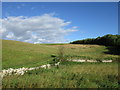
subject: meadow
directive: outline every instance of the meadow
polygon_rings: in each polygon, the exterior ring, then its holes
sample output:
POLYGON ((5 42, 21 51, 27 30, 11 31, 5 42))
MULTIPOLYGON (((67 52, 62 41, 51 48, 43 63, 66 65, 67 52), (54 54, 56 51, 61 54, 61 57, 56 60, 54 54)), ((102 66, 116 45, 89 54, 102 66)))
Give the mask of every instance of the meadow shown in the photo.
POLYGON ((94 60, 99 59, 104 60, 102 59, 111 60, 116 60, 119 56, 120 55, 115 55, 103 53, 108 51, 107 47, 98 45, 85 45, 79 44, 81 45, 67 44, 36 44, 32 44, 23 42, 8 40, 3 40, 2 43, 2 68, 5 69, 11 68, 28 67, 32 67, 41 65, 49 63, 53 58, 52 59, 51 55, 58 55, 59 51, 60 48, 62 47, 64 51, 63 52, 65 56, 69 59, 92 59, 94 60))
POLYGON ((3 78, 3 88, 53 88, 118 88, 118 63, 115 61, 118 59, 119 55, 115 55, 104 53, 109 51, 106 46, 98 45, 86 45, 78 44, 80 45, 68 44, 33 44, 16 41, 8 40, 2 40, 2 69, 14 68, 27 67, 36 67, 41 65, 50 63, 53 59, 54 58, 50 56, 53 55, 58 55, 60 48, 62 47, 64 51, 63 50, 64 56, 68 59, 84 59, 89 60, 87 59, 98 60, 113 60, 113 62, 111 63, 89 63, 71 62, 65 61, 61 63, 59 67, 53 67, 49 69, 40 69, 32 71, 30 71, 26 73, 22 76, 17 75, 7 76, 3 78))
POLYGON ((38 88, 118 88, 118 67, 117 63, 101 63, 97 64, 91 63, 82 63, 64 62, 58 67, 54 67, 50 69, 42 69, 31 71, 30 71, 26 73, 22 76, 12 75, 14 76, 8 76, 3 78, 3 88, 38 88))

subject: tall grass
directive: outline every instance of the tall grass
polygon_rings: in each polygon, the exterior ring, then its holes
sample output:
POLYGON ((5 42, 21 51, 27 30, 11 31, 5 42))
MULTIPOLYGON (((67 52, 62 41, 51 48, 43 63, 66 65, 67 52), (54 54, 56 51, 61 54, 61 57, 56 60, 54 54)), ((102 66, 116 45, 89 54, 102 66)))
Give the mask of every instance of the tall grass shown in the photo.
POLYGON ((59 46, 58 51, 58 57, 61 62, 66 61, 65 53, 65 49, 64 46, 59 46))
POLYGON ((117 63, 85 63, 67 62, 62 62, 62 63, 59 68, 54 67, 50 69, 41 69, 33 71, 30 71, 25 74, 26 75, 20 76, 8 76, 3 78, 3 88, 38 88, 118 88, 118 67, 117 63))

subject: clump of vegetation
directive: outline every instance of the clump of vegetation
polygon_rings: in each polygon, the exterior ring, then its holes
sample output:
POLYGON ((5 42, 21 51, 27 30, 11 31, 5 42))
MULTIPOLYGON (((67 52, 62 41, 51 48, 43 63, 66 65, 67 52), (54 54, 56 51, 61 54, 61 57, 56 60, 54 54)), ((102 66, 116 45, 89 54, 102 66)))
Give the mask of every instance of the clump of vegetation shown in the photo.
POLYGON ((58 57, 61 62, 66 61, 65 52, 64 48, 65 49, 63 46, 60 46, 58 49, 58 57))
MULTIPOLYGON (((104 54, 100 54, 96 59, 96 61, 102 63, 102 59, 103 61, 105 56, 104 55, 104 54)), ((108 60, 109 60, 109 59, 108 58, 108 60)))
POLYGON ((96 61, 101 63, 103 61, 99 58, 97 58, 96 61))
POLYGON ((116 35, 108 34, 106 35, 105 35, 101 37, 94 38, 90 38, 82 40, 79 40, 75 41, 69 43, 73 44, 96 44, 100 45, 113 46, 119 47, 120 45, 120 35, 116 35))
POLYGON ((60 60, 57 55, 53 54, 50 56, 53 58, 51 62, 50 60, 50 64, 52 65, 56 65, 54 64, 61 61, 60 60))
POLYGON ((66 58, 64 52, 65 54, 64 49, 64 47, 60 46, 58 49, 58 55, 52 54, 51 57, 53 58, 51 62, 49 63, 52 64, 53 64, 53 65, 58 62, 62 62, 66 61, 66 58))

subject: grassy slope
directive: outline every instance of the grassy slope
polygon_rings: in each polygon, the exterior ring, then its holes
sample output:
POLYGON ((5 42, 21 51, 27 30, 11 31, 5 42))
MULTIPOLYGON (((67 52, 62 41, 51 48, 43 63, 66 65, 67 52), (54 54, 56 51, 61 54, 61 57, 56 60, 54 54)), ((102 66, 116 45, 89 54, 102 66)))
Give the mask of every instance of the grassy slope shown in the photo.
MULTIPOLYGON (((13 88, 17 87, 17 88, 21 87, 20 88, 26 87, 24 88, 38 88, 36 87, 43 88, 41 87, 48 88, 91 88, 110 87, 114 87, 112 88, 118 87, 118 64, 116 63, 85 63, 65 62, 61 64, 59 68, 43 69, 41 70, 31 71, 22 76, 8 76, 4 78, 3 79, 3 88, 8 88, 13 87, 13 88)), ((10 67, 14 68, 23 67, 21 66, 27 67, 38 66, 43 64, 48 63, 49 60, 51 60, 53 59, 49 56, 52 54, 56 54, 58 50, 59 47, 63 46, 65 54, 71 56, 81 56, 77 58, 86 58, 84 57, 80 57, 83 56, 90 57, 94 59, 97 58, 104 59, 100 57, 111 57, 113 60, 115 57, 119 57, 116 55, 111 55, 102 53, 108 50, 106 48, 105 46, 93 45, 74 45, 66 44, 60 45, 54 44, 56 45, 38 44, 36 45, 32 44, 15 41, 3 40, 3 48, 2 46, 3 52, 3 68, 10 68, 10 67)))
POLYGON ((41 45, 37 45, 26 43, 15 41, 3 40, 2 45, 3 43, 2 48, 2 52, 3 68, 16 67, 18 67, 27 66, 25 67, 40 65, 47 63, 47 62, 49 59, 51 54, 55 53, 57 51, 53 48, 55 47, 49 47, 41 45))
POLYGON ((71 56, 73 58, 77 58, 90 59, 88 58, 94 59, 98 58, 102 59, 104 58, 109 59, 113 59, 118 57, 118 55, 114 55, 104 54, 105 50, 106 52, 107 50, 105 46, 93 45, 81 45, 61 44, 63 45, 59 44, 32 44, 16 41, 6 40, 2 40, 2 59, 3 69, 6 68, 10 68, 10 67, 14 68, 23 67, 30 67, 37 66, 48 63, 48 62, 52 60, 51 55, 53 54, 57 54, 60 47, 63 47, 65 55, 71 56), (75 57, 78 56, 80 57, 75 57))

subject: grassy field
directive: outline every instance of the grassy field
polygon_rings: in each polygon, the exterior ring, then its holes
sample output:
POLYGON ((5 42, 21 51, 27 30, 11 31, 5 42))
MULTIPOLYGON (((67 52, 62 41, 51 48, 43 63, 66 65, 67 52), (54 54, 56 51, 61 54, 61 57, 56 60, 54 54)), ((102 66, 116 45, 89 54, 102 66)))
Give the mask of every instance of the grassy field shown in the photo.
POLYGON ((3 69, 12 68, 26 67, 30 67, 42 65, 50 62, 53 58, 51 56, 52 54, 56 54, 57 55, 59 51, 60 46, 61 47, 64 49, 64 53, 67 58, 80 59, 101 59, 101 60, 105 59, 109 60, 108 59, 116 60, 114 59, 118 58, 118 55, 104 54, 106 53, 103 53, 108 51, 105 46, 93 45, 81 45, 65 44, 33 44, 27 43, 16 41, 7 40, 3 40, 2 43, 2 61, 3 69))
POLYGON ((63 62, 59 67, 59 68, 54 67, 50 69, 41 69, 33 71, 30 71, 25 74, 22 76, 8 76, 4 78, 3 79, 3 88, 16 88, 14 87, 21 88, 118 88, 118 67, 117 63, 95 63, 97 64, 91 63, 83 63, 63 62))
MULTIPOLYGON (((64 61, 66 62, 62 62, 58 68, 57 67, 53 67, 50 69, 41 69, 27 72, 22 76, 13 75, 11 76, 7 76, 3 78, 3 88, 52 88, 118 88, 118 64, 117 62, 109 63, 84 63, 72 62, 68 62, 64 61)), ((64 52, 64 55, 69 59, 94 59, 92 60, 99 59, 101 60, 106 59, 108 60, 111 59, 114 61, 120 56, 116 55, 108 54, 104 53, 108 51, 107 47, 98 45, 84 45, 64 44, 33 44, 15 41, 7 40, 3 40, 2 43, 2 64, 3 69, 13 68, 28 67, 36 67, 45 64, 47 64, 52 61, 52 59, 51 55, 55 54, 56 56, 59 52, 60 48, 63 48, 64 52)))

